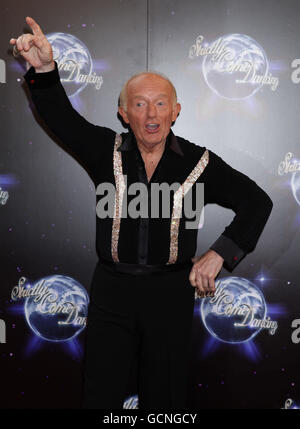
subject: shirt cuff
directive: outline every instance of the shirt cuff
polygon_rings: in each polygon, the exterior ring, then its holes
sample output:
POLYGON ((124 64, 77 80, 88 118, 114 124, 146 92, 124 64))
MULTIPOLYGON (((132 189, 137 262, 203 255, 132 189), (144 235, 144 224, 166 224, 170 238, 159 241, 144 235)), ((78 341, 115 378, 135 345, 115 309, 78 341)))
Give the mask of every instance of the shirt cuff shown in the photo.
POLYGON ((224 260, 223 266, 229 271, 231 272, 236 266, 243 258, 247 253, 241 249, 235 242, 225 235, 221 235, 210 247, 211 250, 213 250, 221 256, 224 260))
POLYGON ((30 67, 24 76, 24 78, 31 89, 43 89, 48 88, 54 85, 60 81, 60 76, 59 76, 57 63, 55 60, 55 69, 49 72, 40 73, 36 73, 34 67, 32 66, 30 67))

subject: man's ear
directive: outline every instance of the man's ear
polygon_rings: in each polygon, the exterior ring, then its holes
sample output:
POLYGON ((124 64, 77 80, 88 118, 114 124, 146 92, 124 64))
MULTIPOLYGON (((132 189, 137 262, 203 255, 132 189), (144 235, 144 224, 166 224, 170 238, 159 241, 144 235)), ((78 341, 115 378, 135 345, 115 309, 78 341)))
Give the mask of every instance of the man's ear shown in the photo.
POLYGON ((126 124, 129 124, 129 122, 126 111, 124 110, 123 106, 119 106, 118 109, 118 111, 121 116, 123 120, 126 124))
POLYGON ((172 122, 175 122, 181 110, 181 106, 180 103, 176 103, 176 104, 173 110, 172 115, 172 122))

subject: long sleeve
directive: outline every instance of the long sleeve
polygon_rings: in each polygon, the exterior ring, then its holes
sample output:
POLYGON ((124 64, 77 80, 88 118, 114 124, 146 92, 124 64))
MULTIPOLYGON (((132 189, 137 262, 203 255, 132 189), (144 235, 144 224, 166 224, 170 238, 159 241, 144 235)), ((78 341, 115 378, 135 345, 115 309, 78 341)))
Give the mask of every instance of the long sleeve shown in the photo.
POLYGON ((115 133, 111 129, 95 125, 89 122, 74 109, 60 81, 57 63, 55 61, 55 70, 43 73, 36 73, 32 66, 24 76, 31 94, 32 100, 39 115, 51 131, 63 144, 80 163, 88 170, 93 170, 94 166, 93 163, 97 158, 97 154, 101 154, 101 150, 105 150, 105 142, 114 138, 115 133))
POLYGON ((235 216, 230 224, 228 225, 220 236, 210 247, 224 258, 224 267, 231 272, 235 267, 244 257, 248 253, 254 250, 259 238, 270 215, 273 205, 272 201, 265 191, 246 175, 231 167, 217 155, 209 150, 209 163, 205 171, 205 204, 210 203, 214 203, 226 208, 232 209, 235 213, 235 216))

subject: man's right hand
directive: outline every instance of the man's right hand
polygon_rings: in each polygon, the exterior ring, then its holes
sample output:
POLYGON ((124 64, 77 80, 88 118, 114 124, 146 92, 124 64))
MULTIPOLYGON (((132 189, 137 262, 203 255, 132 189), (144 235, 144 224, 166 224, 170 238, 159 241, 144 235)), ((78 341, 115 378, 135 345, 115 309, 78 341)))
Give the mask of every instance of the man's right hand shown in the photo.
POLYGON ((14 38, 10 39, 10 44, 15 45, 13 49, 17 49, 19 54, 23 56, 24 59, 34 67, 36 72, 40 73, 54 70, 55 66, 53 58, 53 53, 51 45, 42 31, 40 27, 32 17, 26 17, 26 22, 32 30, 33 34, 24 34, 20 36, 16 39, 14 38))

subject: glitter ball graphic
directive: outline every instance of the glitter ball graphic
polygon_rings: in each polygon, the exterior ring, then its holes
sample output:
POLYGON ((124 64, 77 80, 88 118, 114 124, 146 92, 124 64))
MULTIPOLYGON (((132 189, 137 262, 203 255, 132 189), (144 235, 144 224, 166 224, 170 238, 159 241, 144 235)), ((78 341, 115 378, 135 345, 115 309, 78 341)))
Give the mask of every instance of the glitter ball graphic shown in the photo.
POLYGON ((300 172, 298 171, 296 172, 294 172, 291 179, 291 184, 292 190, 294 197, 298 204, 299 206, 300 204, 300 172))
POLYGON ((25 314, 27 322, 34 333, 43 339, 56 342, 70 340, 77 336, 85 327, 88 309, 89 299, 88 294, 84 287, 72 278, 61 275, 54 275, 39 280, 32 287, 37 287, 40 285, 38 294, 26 298, 25 303, 25 314))
POLYGON ((246 279, 238 277, 227 277, 216 282, 216 292, 215 297, 203 299, 201 306, 201 316, 204 324, 208 331, 217 339, 227 343, 242 343, 253 339, 262 328, 258 326, 252 325, 251 321, 264 319, 267 311, 265 300, 263 295, 257 287, 246 279))
POLYGON ((68 96, 71 96, 77 94, 87 86, 87 77, 91 75, 92 71, 92 60, 88 49, 83 42, 71 34, 63 33, 51 33, 46 35, 46 36, 52 47, 54 60, 57 61, 60 77, 68 96))
POLYGON ((263 79, 268 73, 268 61, 265 53, 262 47, 253 39, 246 35, 240 34, 231 34, 220 37, 209 45, 215 47, 214 53, 205 55, 202 65, 202 69, 205 80, 210 89, 219 96, 224 98, 236 100, 243 99, 251 96, 259 90, 263 84, 263 79))
POLYGON ((123 409, 138 409, 138 395, 133 395, 135 396, 131 396, 125 399, 123 405, 123 409))

